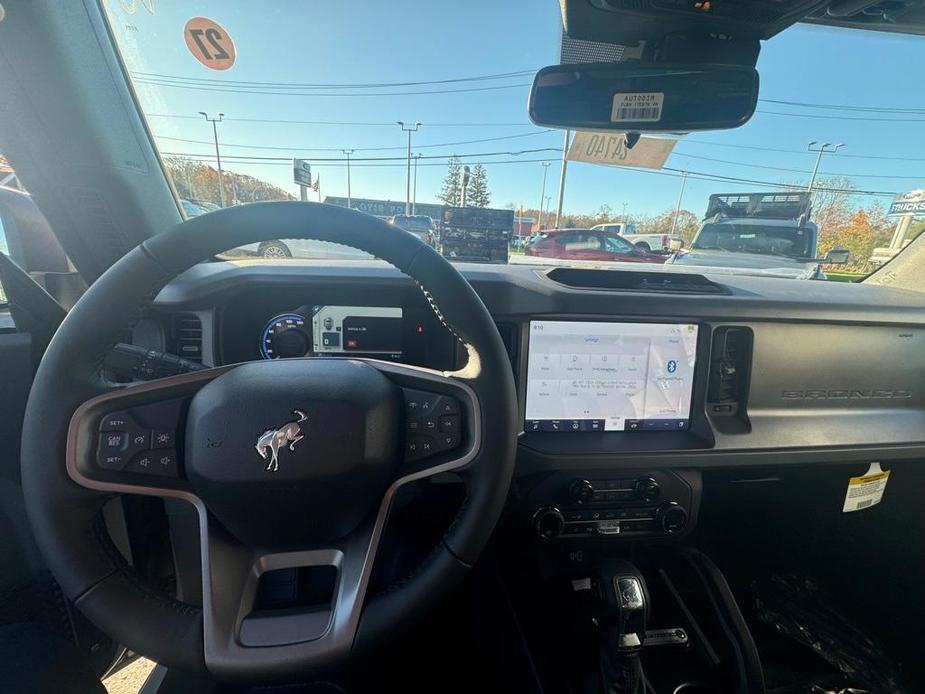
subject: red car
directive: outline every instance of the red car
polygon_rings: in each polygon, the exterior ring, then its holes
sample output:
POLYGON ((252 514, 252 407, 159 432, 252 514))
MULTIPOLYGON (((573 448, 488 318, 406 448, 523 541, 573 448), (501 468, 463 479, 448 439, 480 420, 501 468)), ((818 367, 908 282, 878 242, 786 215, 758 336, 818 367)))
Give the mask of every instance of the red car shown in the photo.
POLYGON ((575 260, 610 261, 663 264, 668 256, 652 253, 642 250, 615 233, 598 230, 580 229, 557 229, 540 232, 525 248, 525 255, 529 256, 575 260))

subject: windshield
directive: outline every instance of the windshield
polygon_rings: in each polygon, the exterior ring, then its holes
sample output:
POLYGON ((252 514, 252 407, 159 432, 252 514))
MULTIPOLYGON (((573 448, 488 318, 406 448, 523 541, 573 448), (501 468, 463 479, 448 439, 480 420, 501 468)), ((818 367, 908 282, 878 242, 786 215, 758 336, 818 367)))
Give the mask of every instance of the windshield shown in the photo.
POLYGON ((691 248, 697 250, 714 250, 782 256, 797 258, 813 258, 814 233, 811 229, 791 226, 754 225, 709 223, 704 225, 691 244, 691 248))
MULTIPOLYGON (((757 113, 741 128, 670 136, 670 152, 662 166, 619 166, 595 160, 594 134, 534 127, 524 107, 537 69, 562 62, 562 21, 558 2, 521 0, 503 3, 380 3, 324 2, 250 3, 213 0, 191 6, 187 1, 127 2, 104 0, 102 5, 183 215, 189 218, 225 206, 298 199, 351 207, 416 231, 433 229, 431 244, 450 260, 487 263, 590 264, 684 272, 692 269, 664 257, 689 250, 716 193, 747 208, 749 196, 804 192, 811 201, 806 219, 818 226, 818 235, 770 226, 706 225, 694 248, 815 258, 837 248, 850 251, 847 265, 826 265, 814 278, 856 281, 897 255, 925 228, 921 207, 904 212, 894 206, 925 186, 925 110, 909 81, 909 67, 920 64, 925 38, 797 24, 762 44, 757 65, 761 80, 757 113), (538 231, 617 224, 644 253, 631 265, 619 254, 587 261, 556 250, 540 256, 527 253, 538 231), (431 41, 407 41, 406 32, 383 30, 400 22, 431 41)), ((282 239, 228 251, 234 257, 375 260, 367 256, 322 244, 282 239)), ((730 272, 753 273, 747 263, 730 263, 730 272)))

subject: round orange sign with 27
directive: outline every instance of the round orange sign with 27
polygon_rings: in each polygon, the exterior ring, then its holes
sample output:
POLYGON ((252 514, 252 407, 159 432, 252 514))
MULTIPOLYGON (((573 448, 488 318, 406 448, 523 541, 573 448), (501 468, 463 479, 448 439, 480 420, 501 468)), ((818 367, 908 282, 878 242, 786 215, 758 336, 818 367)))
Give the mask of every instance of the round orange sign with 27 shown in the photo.
POLYGON ((184 30, 184 37, 186 45, 193 56, 202 64, 208 68, 216 70, 227 70, 234 64, 236 55, 235 46, 232 39, 222 26, 210 19, 202 17, 195 17, 187 21, 184 30))

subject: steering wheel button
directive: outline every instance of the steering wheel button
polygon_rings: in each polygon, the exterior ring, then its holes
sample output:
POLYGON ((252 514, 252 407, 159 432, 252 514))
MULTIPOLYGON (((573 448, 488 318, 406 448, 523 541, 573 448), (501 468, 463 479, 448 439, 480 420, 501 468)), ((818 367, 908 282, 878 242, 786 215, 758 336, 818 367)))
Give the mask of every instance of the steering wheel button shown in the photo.
POLYGON ((162 449, 173 448, 175 444, 175 435, 172 430, 164 429, 155 429, 151 431, 151 449, 162 449))
POLYGON ((429 431, 435 431, 437 427, 437 423, 435 419, 431 418, 427 418, 423 420, 423 426, 424 430, 429 431))
POLYGON ((143 474, 173 477, 178 477, 177 457, 175 450, 161 449, 159 450, 148 450, 138 454, 132 459, 125 471, 143 474))
POLYGON ((107 454, 102 452, 98 452, 97 461, 99 467, 111 470, 122 470, 127 462, 127 457, 120 453, 111 453, 107 454))
POLYGON ((126 443, 128 439, 128 434, 124 431, 110 431, 101 433, 100 438, 99 451, 102 453, 121 452, 127 447, 126 443))
POLYGON ((443 433, 455 433, 459 431, 460 427, 460 419, 459 415, 445 415, 440 417, 439 422, 439 430, 443 433))
POLYGON ((437 439, 441 450, 450 450, 459 446, 460 440, 458 432, 454 433, 442 434, 437 439))
POLYGON ((126 412, 116 412, 107 415, 103 418, 100 424, 100 431, 122 431, 129 427, 133 422, 126 412))
POLYGON ((455 398, 448 396, 443 396, 439 401, 437 409, 438 413, 442 415, 457 414, 459 413, 459 405, 455 398))

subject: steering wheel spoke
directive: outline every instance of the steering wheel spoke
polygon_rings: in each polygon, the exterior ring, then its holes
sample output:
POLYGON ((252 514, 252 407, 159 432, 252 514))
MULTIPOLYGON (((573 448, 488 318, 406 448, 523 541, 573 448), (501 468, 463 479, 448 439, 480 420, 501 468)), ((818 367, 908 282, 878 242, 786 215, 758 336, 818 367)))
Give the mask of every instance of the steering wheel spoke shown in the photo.
POLYGON ((98 394, 88 400, 76 410, 69 425, 66 463, 69 476, 81 486, 102 491, 165 496, 179 496, 192 493, 184 472, 183 420, 190 401, 197 391, 232 367, 224 367, 184 374, 135 385, 97 388, 98 394))

